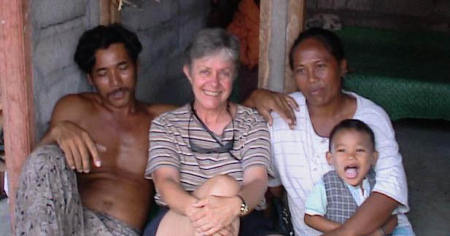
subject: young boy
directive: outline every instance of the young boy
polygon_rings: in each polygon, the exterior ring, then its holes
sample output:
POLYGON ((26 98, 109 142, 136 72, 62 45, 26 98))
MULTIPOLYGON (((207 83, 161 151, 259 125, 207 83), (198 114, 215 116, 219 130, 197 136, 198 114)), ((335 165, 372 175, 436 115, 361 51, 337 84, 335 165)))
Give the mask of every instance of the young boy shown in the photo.
MULTIPOLYGON (((375 149, 375 140, 373 131, 362 121, 353 119, 347 119, 339 123, 331 132, 329 140, 329 150, 326 156, 328 163, 335 168, 323 176, 322 180, 315 185, 306 202, 306 207, 304 220, 306 224, 313 228, 322 232, 326 232, 331 231, 337 228, 354 214, 356 210, 364 201, 369 196, 372 189, 375 184, 375 173, 372 167, 374 167, 378 157, 378 153, 375 149)), ((410 224, 403 227, 397 226, 397 215, 393 215, 385 224, 370 235, 383 235, 393 233, 393 235, 414 235, 410 224)))

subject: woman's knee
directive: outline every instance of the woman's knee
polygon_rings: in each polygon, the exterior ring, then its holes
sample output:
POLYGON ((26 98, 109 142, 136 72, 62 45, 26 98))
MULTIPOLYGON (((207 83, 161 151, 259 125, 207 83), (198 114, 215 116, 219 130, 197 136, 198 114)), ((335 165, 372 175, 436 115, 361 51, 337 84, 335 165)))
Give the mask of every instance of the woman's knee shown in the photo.
POLYGON ((210 195, 227 196, 233 196, 237 194, 239 192, 240 188, 240 184, 232 177, 228 175, 217 175, 210 180, 211 182, 211 188, 209 193, 210 195))

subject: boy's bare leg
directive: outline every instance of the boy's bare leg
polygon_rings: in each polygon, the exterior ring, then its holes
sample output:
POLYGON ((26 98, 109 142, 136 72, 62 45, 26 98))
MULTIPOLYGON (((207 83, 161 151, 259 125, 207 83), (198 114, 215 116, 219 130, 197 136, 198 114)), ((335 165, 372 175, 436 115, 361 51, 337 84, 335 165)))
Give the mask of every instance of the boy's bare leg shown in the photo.
MULTIPOLYGON (((210 179, 197 189, 193 192, 193 196, 199 199, 203 199, 210 195, 228 197, 235 196, 239 192, 240 188, 239 183, 230 176, 223 175, 219 175, 214 177, 210 179)), ((166 215, 162 219, 157 231, 157 236, 172 235, 188 236, 197 235, 191 223, 190 219, 186 216, 176 213, 175 211, 169 210, 166 215)), ((239 219, 236 219, 232 224, 228 231, 233 232, 229 235, 238 235, 239 225, 239 219)), ((215 235, 221 235, 220 233, 215 235)))

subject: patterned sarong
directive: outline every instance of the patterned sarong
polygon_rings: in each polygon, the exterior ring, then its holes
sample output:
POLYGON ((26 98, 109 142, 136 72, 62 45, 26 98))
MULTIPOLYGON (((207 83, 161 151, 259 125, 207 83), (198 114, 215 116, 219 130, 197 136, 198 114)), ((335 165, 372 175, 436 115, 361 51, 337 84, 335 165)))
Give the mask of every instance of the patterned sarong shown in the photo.
POLYGON ((40 147, 33 152, 24 164, 21 175, 17 193, 15 213, 15 223, 16 235, 84 235, 107 236, 140 235, 138 232, 122 222, 110 216, 84 208, 81 203, 77 185, 76 173, 67 166, 63 152, 55 145, 48 145, 40 147))

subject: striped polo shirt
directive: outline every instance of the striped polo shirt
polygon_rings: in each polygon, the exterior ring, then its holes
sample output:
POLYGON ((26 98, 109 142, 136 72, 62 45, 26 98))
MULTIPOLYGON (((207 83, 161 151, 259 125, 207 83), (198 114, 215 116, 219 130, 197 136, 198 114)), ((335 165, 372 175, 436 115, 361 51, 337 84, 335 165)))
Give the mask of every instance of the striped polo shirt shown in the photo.
MULTIPOLYGON (((230 152, 234 155, 236 159, 227 152, 206 154, 196 153, 191 150, 189 138, 194 145, 204 148, 216 148, 221 147, 202 126, 191 112, 191 105, 188 104, 173 111, 165 113, 153 120, 150 130, 149 160, 145 173, 146 178, 151 179, 152 172, 163 166, 169 166, 177 169, 180 174, 180 183, 186 191, 191 192, 195 190, 210 178, 222 174, 231 176, 239 182, 243 181, 243 171, 247 168, 254 165, 263 165, 272 176, 270 159, 271 149, 269 132, 266 123, 262 117, 253 109, 238 105, 235 116, 232 121, 225 128, 222 135, 216 137, 223 145, 234 139, 233 147, 230 152)), ((155 197, 156 204, 167 205, 157 191, 155 197)))

